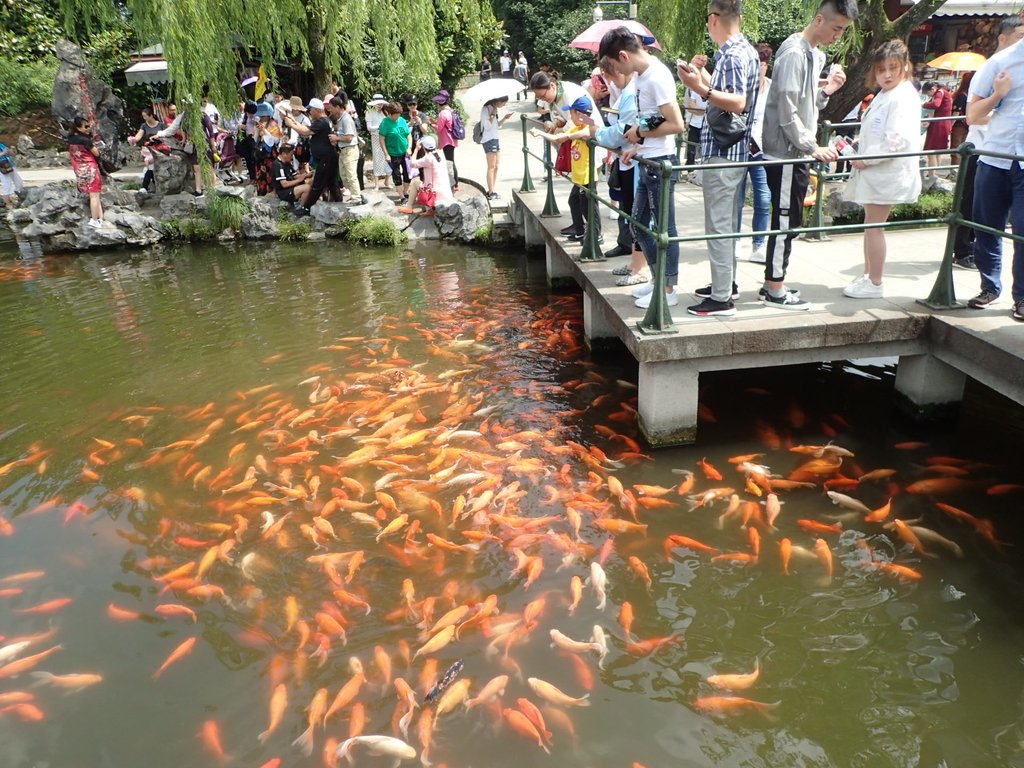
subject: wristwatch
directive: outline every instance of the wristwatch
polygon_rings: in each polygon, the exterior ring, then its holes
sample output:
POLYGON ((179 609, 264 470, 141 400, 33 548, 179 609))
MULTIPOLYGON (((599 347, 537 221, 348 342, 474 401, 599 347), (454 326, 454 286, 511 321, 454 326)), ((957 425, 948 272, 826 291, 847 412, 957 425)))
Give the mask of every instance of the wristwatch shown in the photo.
POLYGON ((711 96, 712 92, 714 89, 709 85, 707 93, 705 97, 704 96, 705 101, 709 101, 711 96))

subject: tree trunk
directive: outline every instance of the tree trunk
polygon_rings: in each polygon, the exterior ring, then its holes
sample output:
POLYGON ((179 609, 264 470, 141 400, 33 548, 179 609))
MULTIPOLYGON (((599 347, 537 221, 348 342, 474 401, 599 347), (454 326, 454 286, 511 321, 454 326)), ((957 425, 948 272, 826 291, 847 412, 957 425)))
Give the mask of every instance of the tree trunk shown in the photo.
POLYGON ((885 12, 885 0, 862 0, 859 4, 859 17, 856 23, 862 34, 860 50, 851 50, 846 57, 847 84, 832 96, 827 107, 822 110, 821 118, 840 123, 844 116, 868 93, 866 79, 873 66, 871 54, 875 47, 889 40, 896 39, 906 40, 911 31, 932 15, 946 0, 921 0, 894 21, 890 21, 885 12))
POLYGON ((319 3, 311 2, 306 5, 307 19, 307 34, 309 55, 312 69, 314 96, 318 98, 329 91, 332 75, 327 71, 325 51, 324 27, 320 14, 319 3))

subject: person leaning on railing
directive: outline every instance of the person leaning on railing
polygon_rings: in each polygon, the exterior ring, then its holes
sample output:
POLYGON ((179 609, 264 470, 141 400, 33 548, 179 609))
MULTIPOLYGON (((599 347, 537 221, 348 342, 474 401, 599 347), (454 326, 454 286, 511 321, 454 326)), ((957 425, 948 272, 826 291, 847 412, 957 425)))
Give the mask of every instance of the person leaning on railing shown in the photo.
MULTIPOLYGON (((602 68, 628 75, 636 73, 638 116, 637 123, 624 130, 623 139, 637 146, 624 152, 622 156, 627 162, 638 156, 654 164, 666 163, 675 164, 674 136, 684 130, 684 123, 677 100, 674 77, 666 65, 648 53, 634 34, 627 27, 618 27, 605 34, 599 46, 598 55, 602 68)), ((654 222, 654 226, 672 238, 677 236, 675 218, 674 189, 677 173, 670 173, 663 190, 659 168, 642 164, 632 215, 639 222, 654 222), (662 193, 668 196, 668 213, 666 222, 658 222, 662 193)), ((679 300, 673 296, 678 278, 679 244, 671 241, 666 250, 665 269, 666 295, 673 304, 679 300)), ((634 235, 642 247, 648 264, 653 270, 657 264, 658 246, 653 237, 634 226, 634 235)), ((653 283, 646 283, 633 289, 637 307, 646 308, 650 305, 653 283)))
MULTIPOLYGON (((1018 134, 1024 102, 1024 44, 1016 44, 992 56, 978 71, 972 83, 972 95, 968 107, 968 124, 981 124, 988 117, 988 127, 980 147, 981 151, 1015 155, 1024 154, 1024 144, 1018 134)), ((972 220, 1002 233, 1010 216, 1014 233, 1024 233, 1024 172, 1021 161, 982 154, 979 158, 975 183, 975 196, 972 220)), ((976 265, 981 277, 981 292, 967 302, 969 307, 983 309, 997 300, 1002 292, 1002 237, 977 229, 974 252, 976 265)), ((1012 271, 1013 318, 1024 322, 1024 245, 1015 240, 1012 271)))
MULTIPOLYGON (((891 40, 872 51, 873 66, 868 76, 866 86, 871 91, 881 88, 864 115, 859 140, 859 153, 865 155, 908 152, 917 148, 920 141, 920 103, 916 90, 911 83, 912 69, 906 44, 899 40, 891 40)), ((911 156, 888 159, 861 160, 851 157, 852 174, 844 192, 844 199, 861 204, 865 212, 865 224, 885 223, 894 204, 916 202, 922 187, 918 157, 911 156)), ((884 290, 882 281, 886 254, 885 236, 883 227, 864 230, 864 274, 843 289, 844 296, 855 298, 882 298, 884 290)))

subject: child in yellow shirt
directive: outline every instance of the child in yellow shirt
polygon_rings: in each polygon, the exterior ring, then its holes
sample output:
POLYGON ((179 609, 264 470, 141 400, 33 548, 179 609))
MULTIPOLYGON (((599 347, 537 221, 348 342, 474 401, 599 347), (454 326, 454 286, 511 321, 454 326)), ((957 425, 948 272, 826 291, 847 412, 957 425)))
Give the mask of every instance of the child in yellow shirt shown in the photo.
POLYGON ((595 226, 598 244, 602 242, 600 215, 596 216, 594 222, 587 222, 588 198, 583 188, 589 184, 590 178, 589 172, 590 148, 587 143, 592 134, 592 123, 584 121, 593 112, 593 103, 588 96, 580 96, 567 109, 573 125, 566 132, 549 134, 536 129, 530 131, 531 135, 536 136, 557 145, 570 141, 571 169, 570 178, 574 185, 569 196, 569 206, 572 219, 572 231, 566 236, 569 241, 582 242, 585 238, 587 224, 595 226))

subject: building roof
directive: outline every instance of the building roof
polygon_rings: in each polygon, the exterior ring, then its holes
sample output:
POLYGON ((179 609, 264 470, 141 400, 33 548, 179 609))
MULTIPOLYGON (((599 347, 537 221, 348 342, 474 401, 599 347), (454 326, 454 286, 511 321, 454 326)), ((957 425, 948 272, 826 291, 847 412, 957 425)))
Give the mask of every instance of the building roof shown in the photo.
POLYGON ((1022 4, 1020 0, 947 0, 941 7, 934 12, 932 16, 955 16, 959 15, 972 16, 1005 16, 1020 13, 1022 4))

